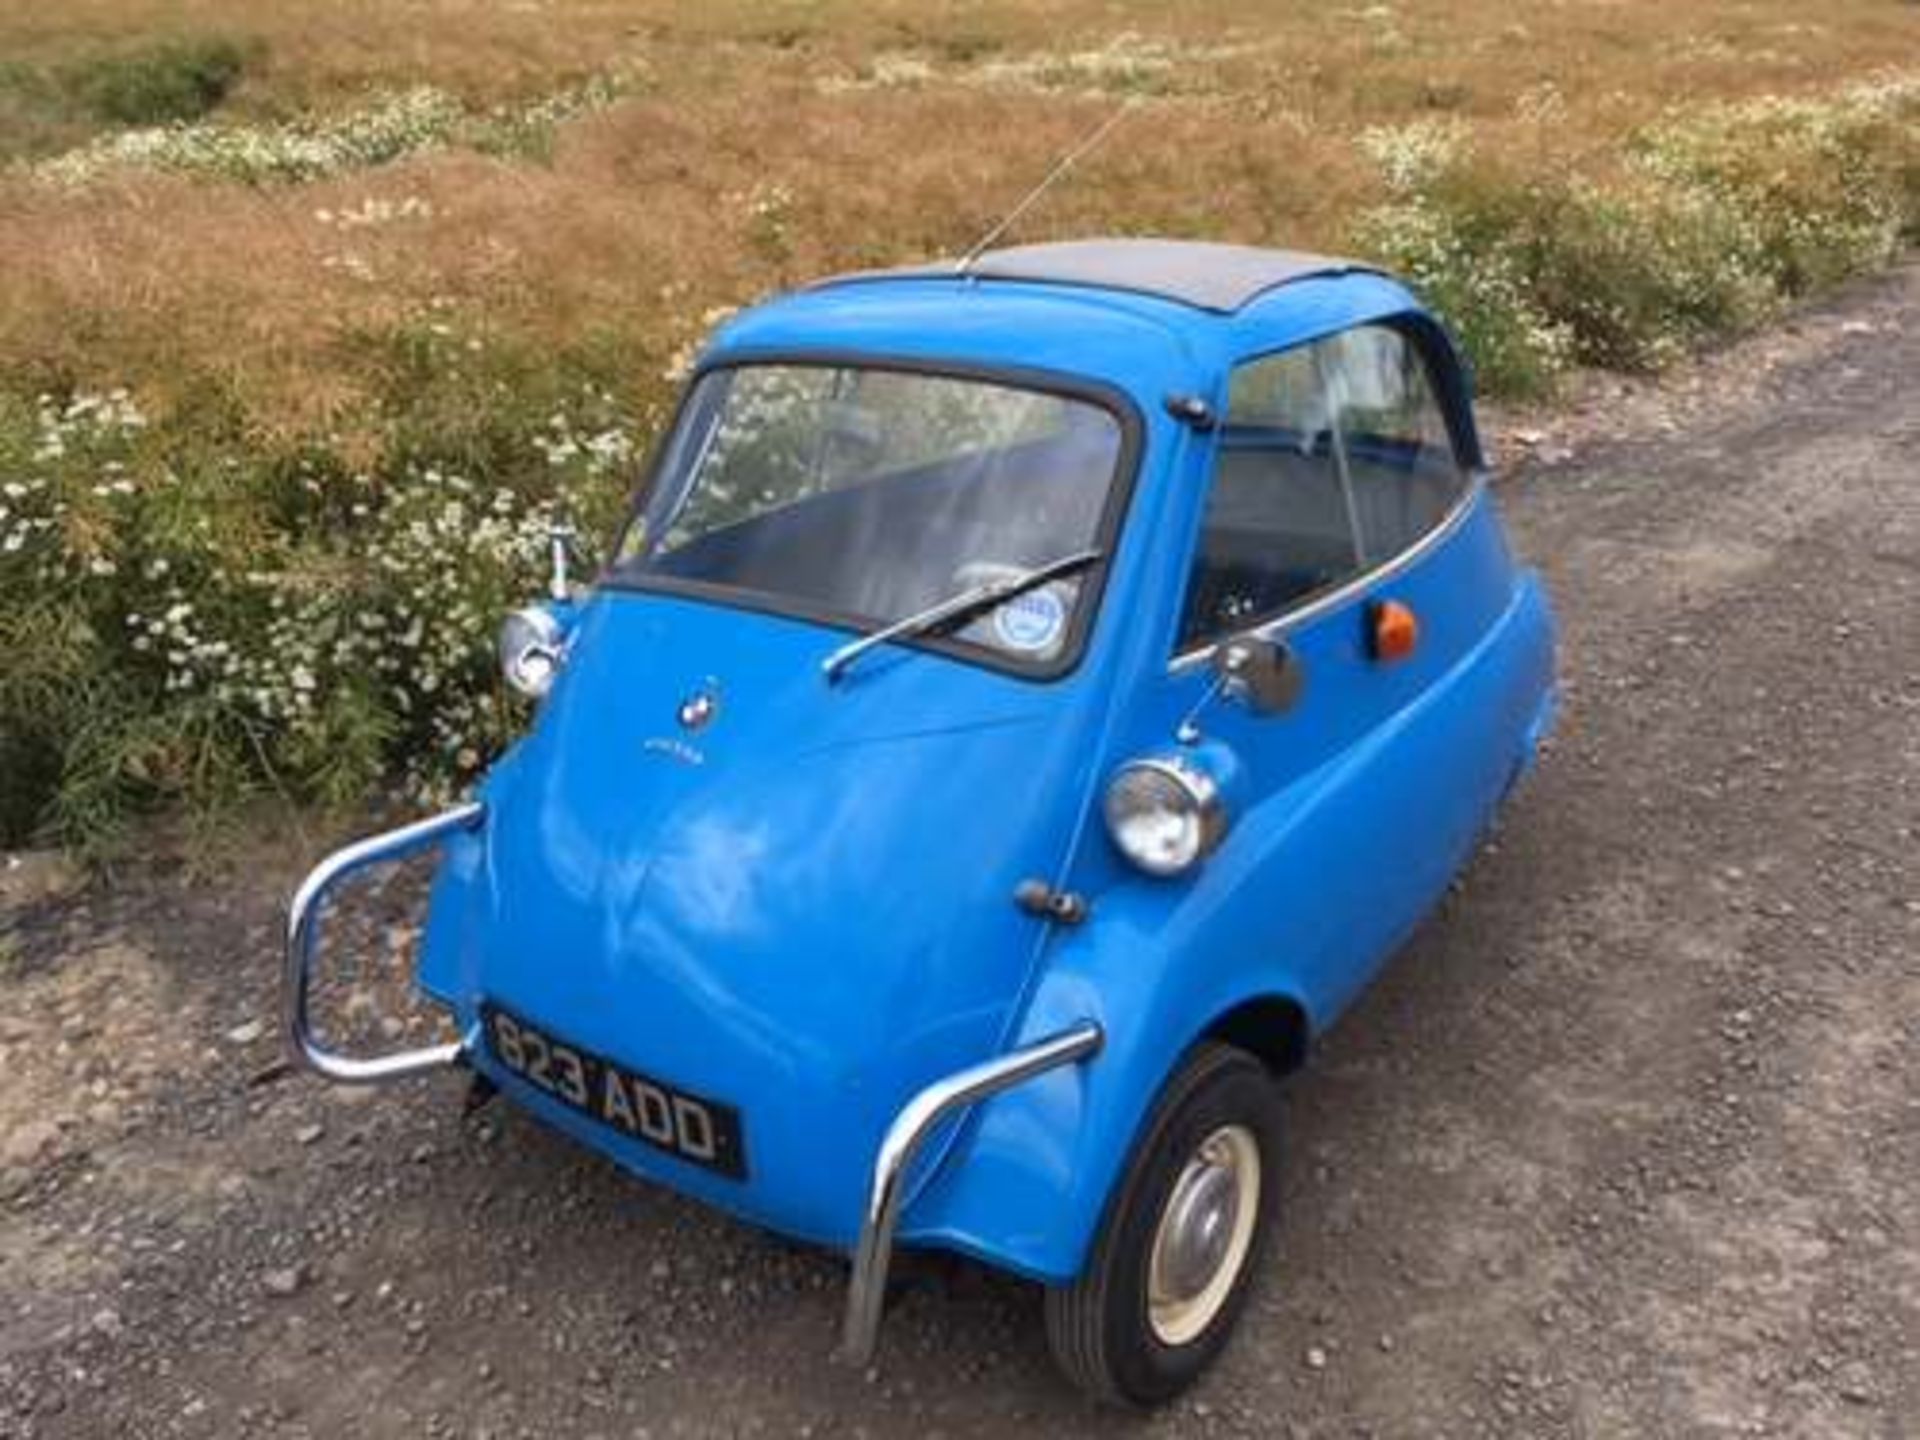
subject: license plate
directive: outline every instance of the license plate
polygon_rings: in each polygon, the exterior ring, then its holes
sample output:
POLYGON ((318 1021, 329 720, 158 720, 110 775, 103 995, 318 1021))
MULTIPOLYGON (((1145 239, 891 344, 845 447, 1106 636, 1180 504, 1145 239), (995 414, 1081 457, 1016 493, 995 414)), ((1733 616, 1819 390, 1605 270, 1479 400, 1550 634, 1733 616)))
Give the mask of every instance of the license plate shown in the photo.
POLYGON ((624 1067, 584 1049, 559 1040, 498 1006, 487 1004, 480 1010, 489 1051, 503 1068, 567 1106, 629 1136, 682 1159, 737 1180, 747 1176, 740 1112, 732 1105, 688 1093, 624 1067))

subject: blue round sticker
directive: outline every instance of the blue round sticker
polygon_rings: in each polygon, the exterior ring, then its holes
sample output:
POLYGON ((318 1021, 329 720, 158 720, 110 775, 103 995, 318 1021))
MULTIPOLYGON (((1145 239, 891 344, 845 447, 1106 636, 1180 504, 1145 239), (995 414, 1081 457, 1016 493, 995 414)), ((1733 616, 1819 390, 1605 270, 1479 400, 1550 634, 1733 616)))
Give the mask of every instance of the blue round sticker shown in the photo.
POLYGON ((1046 652, 1056 645, 1065 625, 1067 607, 1053 588, 1045 588, 1011 598, 994 611, 993 626, 998 638, 1009 649, 1030 653, 1046 652))

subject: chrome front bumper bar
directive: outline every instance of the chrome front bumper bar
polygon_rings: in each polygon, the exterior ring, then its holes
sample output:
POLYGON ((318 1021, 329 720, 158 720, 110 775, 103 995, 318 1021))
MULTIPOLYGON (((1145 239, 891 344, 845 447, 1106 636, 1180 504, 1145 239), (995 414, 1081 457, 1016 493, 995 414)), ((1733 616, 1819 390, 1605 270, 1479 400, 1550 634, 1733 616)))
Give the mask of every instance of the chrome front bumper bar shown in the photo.
POLYGON ((339 1082, 366 1084, 378 1083, 456 1064, 466 1049, 459 1040, 371 1058, 350 1057, 326 1049, 314 1037, 309 1014, 309 994, 320 914, 330 892, 348 876, 374 865, 402 860, 440 844, 450 834, 477 826, 485 812, 481 802, 469 802, 433 817, 358 841, 330 855, 310 872, 296 892, 290 906, 285 937, 282 1024, 291 1059, 339 1082))
MULTIPOLYGON (((1056 1035, 956 1072, 918 1092, 899 1112, 884 1135, 873 1166, 847 1300, 838 1356, 855 1365, 868 1364, 874 1355, 909 1166, 940 1122, 983 1100, 1047 1072, 1094 1056, 1104 1038, 1099 1025, 1086 1020, 1056 1035)), ((313 1035, 309 1012, 309 996, 320 915, 332 890, 349 876, 372 866, 406 859, 440 844, 451 834, 476 827, 484 816, 483 804, 473 801, 427 819, 358 841, 328 856, 308 874, 294 895, 288 914, 283 977, 283 1029, 292 1060, 334 1080, 362 1085, 385 1082, 459 1063, 467 1047, 463 1040, 367 1058, 343 1055, 323 1047, 313 1035)))
POLYGON ((969 1067, 923 1089, 899 1112, 884 1136, 873 1169, 860 1238, 856 1249, 838 1356, 849 1364, 866 1365, 874 1355, 907 1172, 922 1144, 943 1119, 964 1108, 1056 1068, 1091 1057, 1102 1045, 1103 1033, 1097 1024, 1086 1020, 1050 1038, 969 1067))

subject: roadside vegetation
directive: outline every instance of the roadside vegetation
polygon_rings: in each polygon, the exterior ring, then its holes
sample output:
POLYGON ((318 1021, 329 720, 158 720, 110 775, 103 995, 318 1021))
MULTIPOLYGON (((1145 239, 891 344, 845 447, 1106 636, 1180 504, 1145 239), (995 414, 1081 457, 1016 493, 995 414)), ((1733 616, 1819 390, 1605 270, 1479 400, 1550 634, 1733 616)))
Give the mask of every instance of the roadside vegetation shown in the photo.
POLYGON ((1818 99, 1766 97, 1681 110, 1627 134, 1617 162, 1599 171, 1531 171, 1504 157, 1478 156, 1464 127, 1427 122, 1361 135, 1393 197, 1363 212, 1354 230, 1357 251, 1382 258, 1415 281, 1448 316, 1476 361, 1481 386, 1496 394, 1538 395, 1574 364, 1631 371, 1657 371, 1705 342, 1753 327, 1803 296, 1890 261, 1920 238, 1920 77, 1920 73, 1851 85, 1818 99))
POLYGON ((37 62, 0 58, 0 159, 61 150, 111 126, 156 126, 201 119, 218 108, 243 75, 258 48, 224 36, 199 35, 117 44, 84 53, 80 57, 37 62))
POLYGON ((0 841, 105 851, 134 815, 170 808, 211 820, 262 794, 300 804, 429 803, 473 775, 523 719, 495 682, 489 647, 497 614, 537 585, 547 519, 562 512, 603 542, 690 354, 725 308, 821 272, 961 250, 1065 150, 1127 96, 1138 111, 1022 229, 1020 239, 1089 232, 1173 233, 1360 252, 1409 273, 1461 331, 1488 391, 1543 396, 1575 365, 1650 371, 1920 242, 1920 71, 1888 66, 1920 51, 1920 9, 1894 0, 1834 0, 1814 17, 1794 0, 1566 7, 1539 0, 1358 5, 1275 17, 1240 0, 1211 0, 1172 22, 1147 6, 975 4, 934 21, 913 5, 716 3, 693 14, 658 0, 583 0, 469 11, 207 0, 187 34, 160 0, 77 0, 56 10, 0 16, 0 682, 0 841))

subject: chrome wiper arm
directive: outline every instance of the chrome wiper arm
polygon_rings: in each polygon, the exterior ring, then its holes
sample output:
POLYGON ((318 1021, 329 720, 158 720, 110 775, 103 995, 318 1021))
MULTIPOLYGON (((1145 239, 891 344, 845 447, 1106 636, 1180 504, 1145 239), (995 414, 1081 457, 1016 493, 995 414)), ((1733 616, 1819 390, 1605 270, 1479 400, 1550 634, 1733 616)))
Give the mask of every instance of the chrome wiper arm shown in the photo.
POLYGON ((1092 549, 1071 554, 1003 579, 982 584, 942 600, 933 605, 858 638, 837 649, 822 662, 823 677, 830 683, 837 682, 848 668, 863 655, 880 646, 927 632, 974 612, 989 609, 1041 585, 1099 562, 1105 552, 1092 549))

